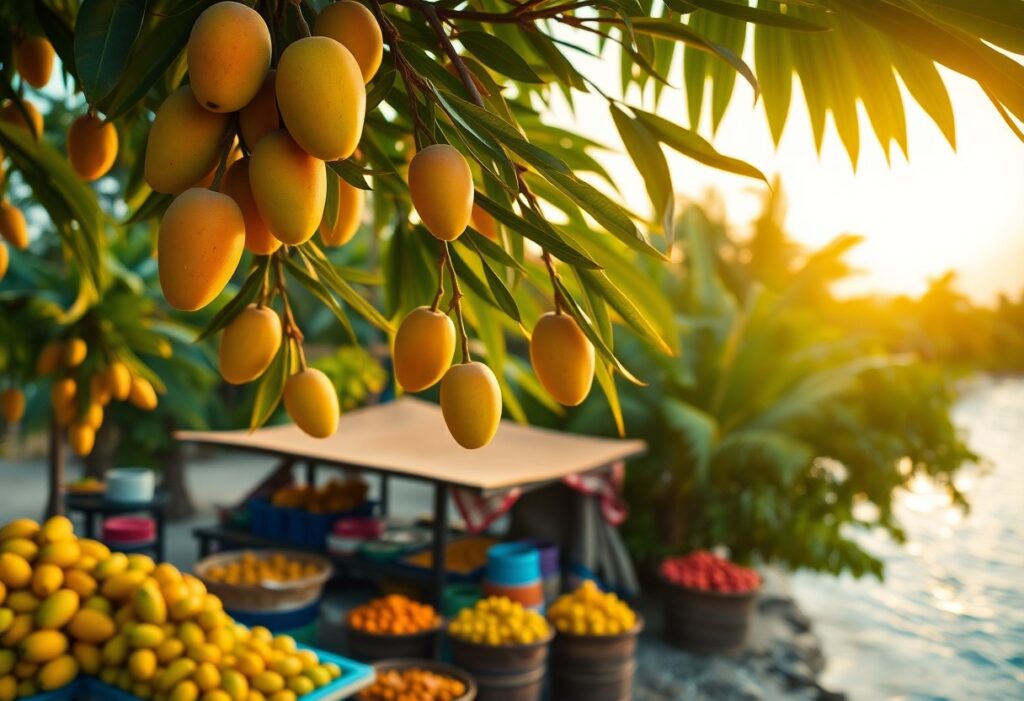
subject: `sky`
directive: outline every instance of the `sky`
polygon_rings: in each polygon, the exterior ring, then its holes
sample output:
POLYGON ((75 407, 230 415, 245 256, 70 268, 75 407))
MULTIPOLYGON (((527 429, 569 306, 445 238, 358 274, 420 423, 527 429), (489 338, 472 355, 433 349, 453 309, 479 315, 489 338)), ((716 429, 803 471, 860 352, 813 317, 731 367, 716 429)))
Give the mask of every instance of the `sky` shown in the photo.
MULTIPOLYGON (((909 163, 894 143, 891 165, 874 136, 866 115, 861 108, 861 150, 856 173, 829 119, 821 155, 817 154, 799 81, 795 81, 789 118, 778 150, 773 145, 760 101, 753 106, 753 89, 738 79, 734 97, 715 137, 710 139, 710 117, 706 114, 700 131, 720 152, 749 161, 769 177, 780 174, 788 202, 786 228, 797 241, 813 249, 842 233, 858 233, 866 239, 848 258, 862 272, 840 289, 840 293, 920 294, 930 279, 955 269, 962 290, 979 302, 991 303, 1002 290, 1016 296, 1024 287, 1024 144, 1013 135, 974 81, 940 67, 956 113, 957 151, 953 151, 929 117, 904 90, 908 127, 909 163)), ((729 219, 741 236, 750 231, 750 222, 757 215, 766 186, 758 181, 717 171, 667 150, 677 195, 699 200, 713 187, 724 199, 729 219)), ((619 149, 619 141, 602 99, 583 97, 577 104, 578 121, 563 112, 556 119, 619 149)), ((640 179, 626 156, 614 153, 603 158, 611 173, 623 174, 619 184, 630 207, 647 213, 651 209, 640 179)), ((659 109, 662 116, 687 126, 685 98, 680 89, 664 94, 659 109)), ((605 70, 609 88, 616 95, 617 70, 605 70)))

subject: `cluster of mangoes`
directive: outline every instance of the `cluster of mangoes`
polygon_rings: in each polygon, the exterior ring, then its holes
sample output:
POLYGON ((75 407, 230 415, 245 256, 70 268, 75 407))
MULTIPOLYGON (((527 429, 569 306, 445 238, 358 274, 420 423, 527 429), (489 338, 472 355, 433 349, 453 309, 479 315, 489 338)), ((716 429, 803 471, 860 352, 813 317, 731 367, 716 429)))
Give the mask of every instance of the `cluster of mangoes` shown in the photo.
POLYGON ((549 619, 558 632, 580 636, 604 636, 617 635, 631 631, 637 623, 637 617, 634 611, 614 593, 601 591, 592 580, 587 580, 573 592, 562 595, 552 604, 547 613, 549 619))
POLYGON ((76 372, 85 361, 89 351, 88 344, 81 338, 47 342, 38 356, 36 369, 39 376, 55 375, 51 390, 51 401, 54 418, 58 425, 67 428, 68 441, 76 454, 84 456, 92 452, 96 433, 104 421, 104 408, 113 400, 129 402, 138 408, 147 411, 154 410, 158 402, 155 388, 146 378, 132 373, 124 362, 115 359, 109 362, 100 370, 88 377, 87 386, 80 386, 81 374, 76 372))
POLYGON ((379 672, 374 683, 359 693, 357 697, 357 701, 453 701, 466 695, 466 684, 458 679, 426 669, 413 667, 404 669, 389 669, 379 672))
POLYGON ((415 601, 401 594, 391 594, 366 603, 351 610, 346 617, 347 625, 354 630, 374 635, 386 635, 393 636, 410 635, 436 629, 441 623, 440 617, 432 606, 415 601))
POLYGON ((276 490, 271 497, 271 503, 275 506, 283 508, 301 509, 315 514, 336 514, 353 509, 363 504, 366 500, 369 488, 366 482, 357 478, 344 479, 333 479, 319 486, 304 484, 290 484, 276 490))
POLYGON ((256 585, 266 582, 283 582, 299 580, 319 575, 323 570, 322 566, 312 561, 304 561, 291 558, 280 552, 258 555, 247 550, 238 559, 225 564, 212 566, 203 575, 208 581, 234 585, 256 585))
POLYGON ((550 636, 550 627, 544 617, 537 612, 525 609, 522 604, 505 597, 488 597, 477 602, 474 606, 463 609, 448 625, 448 633, 455 638, 476 644, 491 646, 520 645, 527 645, 543 641, 550 636))
POLYGON ((98 541, 76 538, 70 520, 57 516, 40 525, 29 519, 17 519, 0 528, 0 701, 8 701, 62 688, 81 674, 93 675, 140 698, 174 701, 291 701, 329 683, 342 672, 334 664, 322 664, 314 652, 298 649, 292 637, 274 636, 264 628, 248 629, 237 624, 224 612, 222 604, 197 578, 140 554, 113 553, 98 541))

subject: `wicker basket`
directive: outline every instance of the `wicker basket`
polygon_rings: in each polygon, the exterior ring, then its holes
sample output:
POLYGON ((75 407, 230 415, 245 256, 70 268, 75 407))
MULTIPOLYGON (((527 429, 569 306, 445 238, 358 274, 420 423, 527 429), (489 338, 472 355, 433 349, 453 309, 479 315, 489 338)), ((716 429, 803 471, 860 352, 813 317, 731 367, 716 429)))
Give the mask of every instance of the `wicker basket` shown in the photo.
POLYGON ((226 609, 247 612, 265 612, 293 610, 308 606, 321 598, 323 588, 333 572, 329 560, 319 555, 297 551, 231 551, 208 556, 195 565, 194 571, 207 587, 208 591, 221 599, 226 609), (257 560, 268 559, 277 554, 283 554, 291 561, 298 561, 305 565, 312 563, 318 566, 320 572, 311 576, 289 581, 266 581, 256 584, 229 584, 219 581, 213 581, 206 576, 210 569, 217 566, 225 566, 242 559, 246 552, 251 553, 257 560))

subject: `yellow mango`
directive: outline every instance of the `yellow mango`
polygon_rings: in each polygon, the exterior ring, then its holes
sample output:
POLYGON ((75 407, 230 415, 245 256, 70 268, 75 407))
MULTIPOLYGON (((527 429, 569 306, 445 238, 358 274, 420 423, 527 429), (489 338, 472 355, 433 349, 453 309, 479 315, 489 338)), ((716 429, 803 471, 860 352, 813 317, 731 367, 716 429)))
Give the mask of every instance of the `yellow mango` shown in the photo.
POLYGON ((72 654, 79 663, 79 667, 84 674, 95 676, 100 670, 102 665, 102 661, 100 649, 96 646, 91 644, 81 642, 77 642, 72 645, 72 654))
POLYGON ((179 88, 168 96, 158 110, 148 136, 144 168, 145 181, 157 192, 176 194, 185 191, 215 168, 223 146, 230 115, 211 112, 203 108, 195 99, 188 85, 179 88))
POLYGON ((158 563, 152 574, 153 578, 163 587, 173 583, 177 583, 182 581, 182 576, 179 570, 169 563, 158 563))
POLYGON ((113 577, 126 571, 128 567, 128 557, 123 553, 115 552, 100 560, 95 569, 94 573, 98 580, 105 580, 113 577))
POLYGON ((123 602, 134 596, 135 591, 146 579, 146 573, 138 570, 127 570, 123 572, 110 577, 104 581, 101 587, 101 594, 105 597, 116 602, 123 602))
POLYGON ((129 657, 128 662, 129 669, 132 675, 136 680, 143 681, 148 681, 153 679, 157 669, 157 657, 153 650, 149 649, 140 649, 132 652, 129 657))
POLYGON ((106 406, 111 401, 111 395, 104 378, 103 374, 96 374, 91 376, 89 381, 90 389, 90 397, 93 403, 98 404, 101 408, 106 406))
POLYGON ((383 55, 383 38, 381 28, 370 10, 363 5, 352 0, 342 0, 328 5, 317 16, 313 30, 313 34, 329 37, 339 42, 349 50, 355 59, 360 69, 364 83, 368 83, 380 67, 383 55))
POLYGON ((334 39, 320 36, 300 38, 286 48, 278 62, 275 88, 280 112, 288 131, 300 146, 311 155, 326 161, 349 158, 355 150, 362 135, 366 98, 363 76, 358 63, 350 51, 334 39))
POLYGON ((57 630, 62 628, 70 622, 79 610, 80 604, 80 598, 77 593, 68 589, 62 589, 52 594, 46 598, 35 612, 34 617, 36 628, 47 630, 57 630))
POLYGON ((18 683, 15 677, 8 675, 6 676, 0 677, 0 701, 14 701, 18 696, 18 683))
POLYGON ((128 569, 142 571, 147 574, 151 574, 155 570, 156 564, 152 557, 141 553, 133 553, 128 555, 128 569))
POLYGON ((157 687, 159 691, 168 691, 184 680, 189 679, 196 670, 198 666, 195 661, 188 658, 181 658, 173 661, 168 666, 158 682, 157 687))
POLYGON ((408 392, 419 392, 432 386, 440 380, 451 365, 456 343, 456 331, 452 320, 441 311, 434 311, 425 305, 411 311, 402 321, 395 336, 393 359, 397 381, 408 392))
POLYGON ((41 137, 43 133, 44 124, 42 115, 34 104, 27 100, 22 100, 22 104, 29 118, 28 122, 13 101, 7 100, 0 107, 0 121, 28 130, 37 139, 41 137))
POLYGON ((40 528, 37 539, 40 545, 44 545, 64 541, 74 538, 74 525, 68 517, 61 515, 55 515, 44 521, 40 528))
POLYGON ((195 311, 207 305, 219 295, 231 278, 241 258, 245 237, 245 226, 241 211, 231 198, 223 194, 196 188, 192 188, 179 195, 167 209, 161 222, 158 240, 158 264, 161 287, 168 304, 182 311, 195 311))
POLYGON ((230 113, 242 109, 259 91, 270 65, 272 48, 270 30, 258 12, 238 2, 225 1, 214 4, 200 14, 193 26, 187 48, 187 60, 191 89, 197 102, 206 109, 220 113, 230 113))
POLYGON ((28 245, 28 237, 27 222, 21 210, 4 199, 0 204, 0 235, 17 249, 24 250, 28 245))
POLYGON ((232 384, 241 384, 252 381, 262 375, 277 354, 281 344, 282 332, 280 317, 272 308, 249 305, 238 314, 225 328, 221 338, 219 353, 219 365, 221 373, 225 380, 232 384))
POLYGON ((494 241, 498 241, 499 233, 497 223, 493 216, 489 213, 481 208, 478 204, 474 203, 472 209, 470 223, 475 230, 486 237, 494 241))
POLYGON ((96 581, 91 575, 84 571, 79 569, 72 569, 64 573, 63 585, 67 588, 78 593, 80 597, 84 600, 92 597, 98 586, 96 581))
POLYGON ((227 669, 222 672, 221 685, 222 689, 229 694, 232 701, 246 701, 249 693, 249 682, 246 676, 239 671, 232 669, 227 669))
POLYGON ((434 144, 418 151, 409 164, 408 181, 412 203, 424 225, 432 235, 441 240, 450 241, 457 239, 465 230, 471 219, 474 195, 472 173, 465 157, 455 148, 446 144, 434 144))
MULTIPOLYGON (((14 621, 15 613, 9 608, 0 608, 0 635, 4 634, 14 621)), ((0 675, 4 674, 2 662, 3 657, 0 653, 0 675)))
POLYGON ((38 687, 44 692, 56 690, 69 684, 79 675, 79 663, 73 655, 63 655, 43 665, 38 674, 38 687))
POLYGON ((8 608, 16 614, 34 613, 38 608, 42 601, 29 590, 21 590, 13 592, 7 597, 6 606, 8 608))
POLYGON ((257 690, 266 694, 270 694, 283 689, 285 685, 285 679, 279 674, 269 670, 257 674, 251 681, 252 686, 257 690))
POLYGON ((21 589, 27 587, 31 581, 32 575, 32 569, 28 561, 19 555, 10 552, 0 553, 0 579, 9 589, 14 590, 21 589))
POLYGON ((113 638, 116 633, 115 623, 109 615, 103 612, 89 608, 83 608, 78 610, 68 624, 68 633, 77 640, 92 644, 101 644, 113 638))
POLYGON ((8 628, 0 639, 0 643, 3 647, 12 648, 18 645, 33 629, 33 615, 25 613, 16 615, 8 628))
POLYGON ((88 346, 81 338, 71 338, 65 343, 63 361, 66 367, 71 368, 78 367, 86 358, 88 351, 88 346))
POLYGON ((84 457, 91 453, 95 442, 95 431, 89 424, 81 422, 77 422, 70 425, 68 429, 68 439, 71 446, 76 455, 84 457))
POLYGON ((16 44, 14 54, 14 62, 16 70, 27 83, 38 90, 47 85, 51 76, 55 59, 55 51, 49 41, 43 37, 28 35, 16 44))
POLYGON ((129 394, 128 398, 131 404, 141 409, 149 411, 156 407, 158 402, 155 390, 150 382, 146 378, 138 376, 132 376, 129 394))
POLYGON ((99 430, 103 422, 104 412, 102 405, 98 402, 94 401, 90 403, 82 417, 82 421, 89 426, 95 431, 99 430))
POLYGON ((0 393, 0 412, 7 423, 18 423, 24 415, 26 403, 24 394, 20 389, 14 388, 10 388, 0 393))
POLYGON ((249 174, 250 158, 246 157, 237 161, 227 168, 220 185, 220 191, 233 199, 242 212, 245 228, 245 248, 252 253, 258 255, 269 255, 281 247, 281 241, 274 237, 259 211, 252 193, 249 174))
POLYGON ((64 582, 64 573, 59 565, 51 563, 37 565, 33 574, 32 585, 32 591, 38 598, 45 598, 59 590, 64 582))
POLYGON ((453 365, 446 373, 441 383, 440 400, 443 417, 452 436, 463 448, 472 449, 483 447, 489 443, 497 431, 502 411, 502 401, 500 389, 496 378, 488 366, 478 361, 453 365))
POLYGON ((126 634, 129 647, 134 648, 156 648, 164 639, 165 634, 161 627, 153 624, 141 623, 130 628, 126 634))
POLYGON ((326 216, 322 219, 319 229, 322 242, 326 246, 340 246, 352 239, 359 227, 362 217, 364 198, 364 192, 338 177, 338 187, 337 208, 333 227, 329 227, 326 216))
POLYGON ((83 180, 94 181, 109 172, 116 159, 119 145, 117 131, 112 123, 106 122, 91 114, 87 114, 76 118, 69 129, 66 143, 69 160, 73 169, 83 180))
POLYGON ((126 365, 120 361, 114 361, 105 369, 103 375, 104 381, 112 397, 119 401, 124 401, 128 396, 131 386, 131 375, 126 365))
POLYGON ((280 129, 280 117, 277 104, 275 86, 276 70, 271 69, 267 73, 262 85, 255 96, 238 114, 239 125, 244 143, 250 152, 264 134, 280 129))
POLYGON ((81 555, 81 548, 77 540, 72 537, 67 539, 49 543, 41 548, 39 552, 38 559, 38 563, 51 563, 61 568, 69 568, 77 563, 81 555))
POLYGON ((134 596, 134 603, 135 613, 139 620, 148 623, 163 625, 167 620, 167 606, 158 586, 155 582, 145 583, 136 590, 134 596))
POLYGON ((56 658, 64 654, 68 647, 68 641, 65 635, 56 630, 40 630, 27 635, 20 643, 19 650, 22 659, 31 663, 41 664, 56 658))
POLYGON ((0 542, 14 539, 35 538, 40 530, 40 526, 35 520, 27 518, 21 518, 10 521, 0 529, 0 542))
POLYGON ((221 689, 210 689, 203 694, 200 701, 231 701, 231 696, 225 691, 221 689))
POLYGON ((36 368, 38 375, 45 375, 53 373, 59 367, 63 357, 63 345, 57 342, 48 342, 42 349, 37 359, 36 368))
POLYGON ((308 240, 317 229, 322 219, 326 198, 326 167, 323 162, 305 152, 285 131, 279 130, 263 136, 252 152, 249 170, 249 180, 252 193, 261 217, 275 237, 286 244, 299 244, 308 240))
POLYGON ((208 662, 201 662, 198 667, 192 678, 202 691, 208 691, 219 687, 221 680, 220 672, 217 667, 208 662))
POLYGON ((173 689, 168 697, 168 701, 196 701, 199 697, 199 689, 195 682, 189 680, 185 680, 178 683, 173 689))
POLYGON ((316 368, 308 368, 289 377, 286 382, 283 393, 285 407, 290 417, 301 430, 314 437, 325 438, 334 434, 337 429, 340 411, 336 390, 326 375, 316 368))
POLYGON ((0 241, 0 281, 4 278, 9 267, 10 258, 10 254, 6 244, 2 241, 0 241))

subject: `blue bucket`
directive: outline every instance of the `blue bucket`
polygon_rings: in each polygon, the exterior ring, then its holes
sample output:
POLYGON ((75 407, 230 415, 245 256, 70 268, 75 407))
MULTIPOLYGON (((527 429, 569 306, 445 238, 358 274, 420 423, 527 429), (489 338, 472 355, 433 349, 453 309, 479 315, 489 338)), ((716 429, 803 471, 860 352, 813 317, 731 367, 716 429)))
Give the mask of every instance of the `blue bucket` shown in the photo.
POLYGON ((531 584, 541 579, 541 569, 540 554, 537 548, 530 543, 518 542, 497 544, 488 549, 488 560, 486 568, 486 580, 497 585, 512 586, 531 584))

